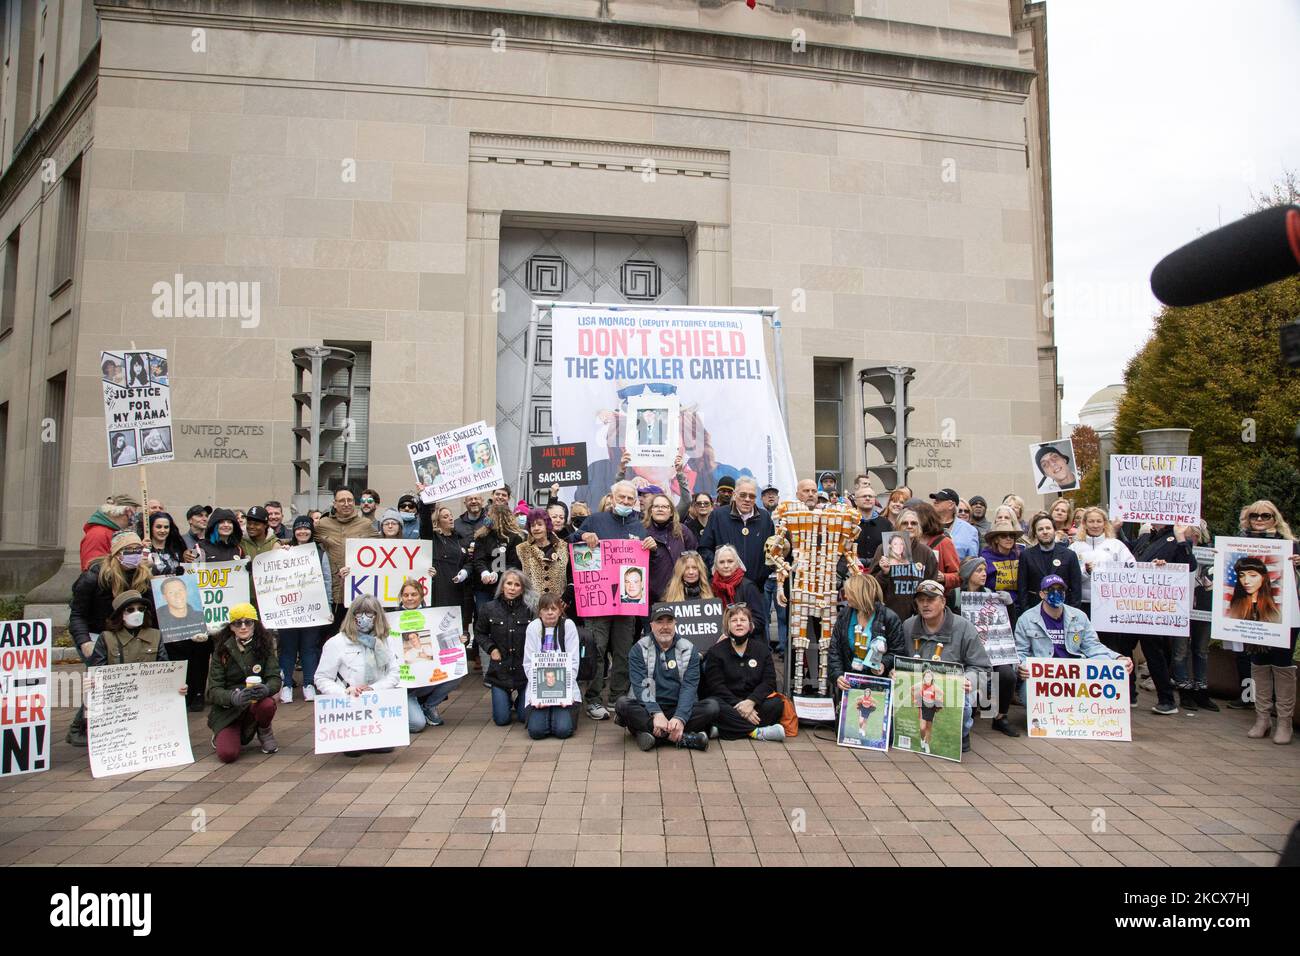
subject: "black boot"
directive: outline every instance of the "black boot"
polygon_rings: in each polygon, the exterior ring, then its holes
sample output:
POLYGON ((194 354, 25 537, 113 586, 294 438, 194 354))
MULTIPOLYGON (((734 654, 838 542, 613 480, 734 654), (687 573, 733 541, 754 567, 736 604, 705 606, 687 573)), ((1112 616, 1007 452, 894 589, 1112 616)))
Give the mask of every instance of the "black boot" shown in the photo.
POLYGON ((680 748, 703 751, 707 751, 709 739, 707 734, 702 732, 688 732, 683 734, 677 745, 680 748))
POLYGON ((1197 701, 1192 690, 1180 688, 1178 692, 1180 704, 1183 709, 1194 712, 1199 709, 1197 701))
POLYGON ((83 705, 74 715, 65 739, 67 743, 79 747, 88 747, 85 709, 83 705))
POLYGON ((1194 691, 1194 698, 1197 705, 1200 709, 1210 712, 1220 712, 1220 708, 1214 702, 1211 698, 1207 688, 1202 688, 1194 691))

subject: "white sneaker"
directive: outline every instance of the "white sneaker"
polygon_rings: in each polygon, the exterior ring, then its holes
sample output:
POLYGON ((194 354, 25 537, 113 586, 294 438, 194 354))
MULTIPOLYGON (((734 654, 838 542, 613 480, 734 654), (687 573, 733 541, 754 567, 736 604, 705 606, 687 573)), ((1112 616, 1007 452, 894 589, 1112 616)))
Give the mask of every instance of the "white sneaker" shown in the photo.
POLYGON ((303 696, 305 701, 314 701, 316 697, 316 690, 313 684, 308 684, 303 687, 303 696))
POLYGON ((284 685, 279 695, 280 702, 287 704, 292 703, 293 699, 293 691, 291 686, 284 685))
POLYGON ((609 718, 609 713, 604 705, 597 703, 588 707, 586 711, 589 718, 600 721, 609 718))

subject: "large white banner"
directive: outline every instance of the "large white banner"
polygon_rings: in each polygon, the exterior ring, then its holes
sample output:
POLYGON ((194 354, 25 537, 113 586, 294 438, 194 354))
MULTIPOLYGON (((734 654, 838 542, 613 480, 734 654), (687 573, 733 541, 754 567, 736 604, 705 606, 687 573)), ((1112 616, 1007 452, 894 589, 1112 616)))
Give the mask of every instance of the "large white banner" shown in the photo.
POLYGON ((174 449, 170 405, 170 379, 166 349, 101 352, 101 375, 104 400, 109 462, 111 468, 174 460, 174 449))
POLYGON ((585 305, 552 308, 552 428, 555 442, 587 442, 590 483, 569 493, 578 499, 599 500, 616 478, 623 449, 654 447, 640 437, 658 438, 658 423, 635 418, 651 398, 668 398, 679 409, 664 434, 678 446, 663 464, 630 464, 635 475, 680 497, 671 465, 678 452, 682 455, 687 479, 695 490, 714 492, 719 477, 753 475, 761 489, 769 484, 792 496, 797 481, 786 430, 765 355, 763 317, 756 313, 585 305))
POLYGON ((1165 636, 1188 637, 1191 623, 1193 577, 1184 564, 1176 564, 1159 567, 1151 563, 1123 565, 1109 563, 1094 568, 1091 579, 1091 622, 1097 631, 1165 636))

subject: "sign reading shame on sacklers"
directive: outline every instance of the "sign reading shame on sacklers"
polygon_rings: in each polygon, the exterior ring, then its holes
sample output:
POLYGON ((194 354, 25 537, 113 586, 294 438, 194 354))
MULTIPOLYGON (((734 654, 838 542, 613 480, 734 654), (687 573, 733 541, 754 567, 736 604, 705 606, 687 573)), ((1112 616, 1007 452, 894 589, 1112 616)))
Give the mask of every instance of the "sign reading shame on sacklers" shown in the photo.
POLYGON ((1111 496, 1109 517, 1113 521, 1165 524, 1197 524, 1201 519, 1202 458, 1197 456, 1113 455, 1110 459, 1111 474, 1110 487, 1111 496))

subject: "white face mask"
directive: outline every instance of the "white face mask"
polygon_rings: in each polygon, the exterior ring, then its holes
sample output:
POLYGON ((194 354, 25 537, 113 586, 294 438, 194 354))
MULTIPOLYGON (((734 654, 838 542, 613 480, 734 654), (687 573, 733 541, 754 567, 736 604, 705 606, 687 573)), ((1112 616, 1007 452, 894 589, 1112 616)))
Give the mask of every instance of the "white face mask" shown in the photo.
POLYGON ((126 626, 130 628, 137 628, 143 625, 145 616, 143 611, 133 611, 125 614, 123 619, 126 626))

